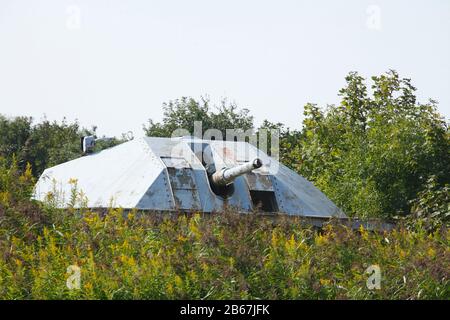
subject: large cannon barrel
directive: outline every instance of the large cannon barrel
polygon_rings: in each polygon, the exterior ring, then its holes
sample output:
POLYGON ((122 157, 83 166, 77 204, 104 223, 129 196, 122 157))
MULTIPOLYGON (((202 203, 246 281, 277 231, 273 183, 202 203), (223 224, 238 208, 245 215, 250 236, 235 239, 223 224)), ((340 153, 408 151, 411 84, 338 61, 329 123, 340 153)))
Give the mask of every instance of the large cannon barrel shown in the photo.
POLYGON ((249 162, 229 168, 223 168, 215 172, 211 177, 213 183, 218 186, 225 186, 231 183, 237 177, 244 174, 251 172, 252 170, 260 168, 262 166, 262 162, 259 158, 255 158, 255 159, 249 162))

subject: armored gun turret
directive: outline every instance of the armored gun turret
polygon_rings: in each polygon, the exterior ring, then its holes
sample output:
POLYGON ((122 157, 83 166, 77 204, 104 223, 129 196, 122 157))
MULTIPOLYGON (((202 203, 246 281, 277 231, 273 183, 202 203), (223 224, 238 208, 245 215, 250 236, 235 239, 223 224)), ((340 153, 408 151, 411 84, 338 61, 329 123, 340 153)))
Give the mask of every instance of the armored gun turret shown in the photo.
POLYGON ((71 200, 73 181, 77 181, 76 186, 88 200, 76 205, 86 205, 91 208, 120 207, 126 209, 136 208, 143 211, 175 212, 186 211, 210 213, 223 211, 227 207, 233 207, 240 212, 247 213, 259 211, 309 217, 328 218, 332 217, 345 218, 345 214, 319 190, 310 182, 247 142, 204 140, 191 137, 169 138, 142 137, 99 152, 94 152, 74 160, 46 169, 37 182, 34 194, 35 199, 45 201, 49 193, 58 198, 58 206, 63 208, 73 204, 71 200))

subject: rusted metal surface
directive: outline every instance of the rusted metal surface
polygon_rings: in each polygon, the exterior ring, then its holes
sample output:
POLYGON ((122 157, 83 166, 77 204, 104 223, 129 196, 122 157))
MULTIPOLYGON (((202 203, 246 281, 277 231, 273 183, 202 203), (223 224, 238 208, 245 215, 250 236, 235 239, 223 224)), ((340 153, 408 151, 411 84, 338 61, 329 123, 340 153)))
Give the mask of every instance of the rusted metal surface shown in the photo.
POLYGON ((83 191, 88 200, 87 206, 92 208, 119 207, 127 209, 136 208, 144 210, 167 211, 186 211, 221 212, 227 207, 232 207, 243 213, 253 213, 258 203, 262 202, 264 210, 268 213, 273 209, 282 214, 315 218, 346 217, 344 213, 338 208, 319 190, 311 183, 252 145, 245 142, 219 141, 203 140, 191 137, 177 138, 165 138, 143 137, 91 155, 79 158, 45 170, 36 185, 34 198, 43 201, 50 192, 61 195, 59 207, 67 207, 70 203, 70 195, 76 178, 78 189, 83 191), (233 188, 225 196, 212 189, 211 174, 223 168, 245 168, 255 158, 262 160, 262 166, 254 170, 244 170, 235 174, 228 182, 233 188))
POLYGON ((270 175, 258 174, 252 173, 248 173, 246 176, 247 183, 249 187, 250 190, 257 190, 261 191, 265 190, 270 191, 274 191, 272 180, 270 175))

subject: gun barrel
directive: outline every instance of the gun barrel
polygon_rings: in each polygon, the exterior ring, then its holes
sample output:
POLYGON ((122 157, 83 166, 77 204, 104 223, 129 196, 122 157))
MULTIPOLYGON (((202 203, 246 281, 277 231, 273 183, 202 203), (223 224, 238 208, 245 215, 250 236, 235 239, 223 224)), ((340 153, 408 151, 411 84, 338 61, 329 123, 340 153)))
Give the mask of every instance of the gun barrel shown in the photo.
POLYGON ((215 172, 212 176, 213 183, 220 186, 224 186, 230 184, 235 178, 239 176, 250 172, 255 169, 262 167, 262 162, 259 158, 255 158, 254 160, 231 168, 224 168, 220 170, 215 172))

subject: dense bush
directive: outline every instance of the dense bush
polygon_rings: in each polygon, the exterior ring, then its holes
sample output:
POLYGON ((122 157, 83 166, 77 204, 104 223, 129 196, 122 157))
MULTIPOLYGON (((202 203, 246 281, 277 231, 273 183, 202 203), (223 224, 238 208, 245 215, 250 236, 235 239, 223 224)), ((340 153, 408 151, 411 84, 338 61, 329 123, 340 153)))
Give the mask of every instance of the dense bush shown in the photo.
MULTIPOLYGON (((371 91, 367 89, 364 79, 356 73, 351 73, 346 77, 347 85, 340 92, 343 101, 337 106, 332 105, 324 110, 313 104, 306 105, 304 109, 305 118, 303 122, 303 127, 298 140, 283 142, 288 153, 284 163, 296 170, 310 180, 350 216, 391 218, 395 216, 409 215, 415 199, 419 201, 429 179, 434 178, 435 188, 441 188, 450 183, 450 142, 447 124, 437 111, 435 101, 424 104, 416 102, 415 89, 409 79, 401 79, 396 72, 392 71, 378 77, 373 77, 371 91)), ((443 205, 448 206, 448 198, 443 205)))
POLYGON ((0 172, 0 294, 0 299, 69 299, 76 298, 99 299, 163 299, 167 298, 220 299, 228 298, 273 299, 374 299, 382 298, 397 299, 450 299, 449 274, 450 256, 448 232, 445 228, 430 234, 417 227, 413 232, 401 228, 388 232, 376 233, 363 230, 352 230, 333 223, 320 232, 302 224, 301 220, 293 218, 274 219, 251 214, 241 215, 231 212, 209 215, 168 215, 133 212, 126 214, 121 210, 110 209, 103 213, 86 210, 56 209, 47 204, 36 204, 29 200, 33 178, 28 170, 21 175, 15 168, 2 165, 0 172), (379 265, 381 272, 381 290, 370 290, 365 286, 369 275, 364 272, 371 265, 379 265), (75 265, 81 268, 81 289, 69 290, 66 284, 68 278, 67 267, 75 265))

